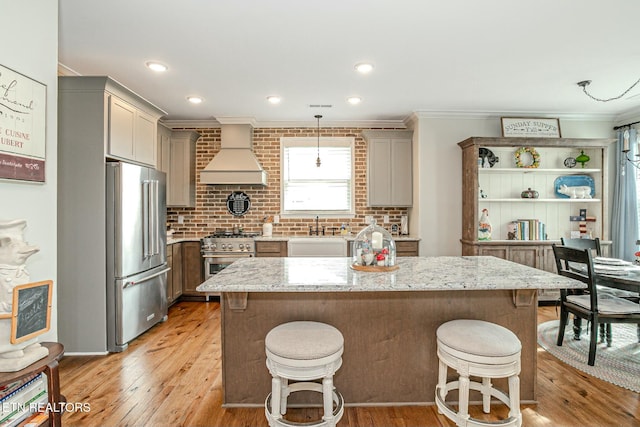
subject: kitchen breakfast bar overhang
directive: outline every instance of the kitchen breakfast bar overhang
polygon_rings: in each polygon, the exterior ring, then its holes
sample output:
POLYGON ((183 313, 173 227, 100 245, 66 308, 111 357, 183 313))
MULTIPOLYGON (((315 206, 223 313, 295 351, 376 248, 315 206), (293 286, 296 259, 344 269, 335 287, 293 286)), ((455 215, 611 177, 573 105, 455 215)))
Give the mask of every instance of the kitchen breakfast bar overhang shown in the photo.
MULTIPOLYGON (((344 397, 346 406, 433 404, 437 379, 436 328, 444 322, 455 319, 480 319, 496 323, 513 331, 522 342, 521 402, 536 403, 536 369, 537 289, 584 288, 583 283, 554 274, 493 257, 397 257, 398 270, 391 272, 361 272, 350 269, 351 258, 242 258, 197 287, 200 292, 221 292, 221 316, 223 403, 224 407, 261 406, 271 389, 271 377, 265 365, 264 338, 273 327, 289 321, 310 320, 331 324, 342 332, 345 342, 342 366, 334 376, 334 384, 344 397)), ((505 387, 499 380, 495 380, 497 387, 505 387)))

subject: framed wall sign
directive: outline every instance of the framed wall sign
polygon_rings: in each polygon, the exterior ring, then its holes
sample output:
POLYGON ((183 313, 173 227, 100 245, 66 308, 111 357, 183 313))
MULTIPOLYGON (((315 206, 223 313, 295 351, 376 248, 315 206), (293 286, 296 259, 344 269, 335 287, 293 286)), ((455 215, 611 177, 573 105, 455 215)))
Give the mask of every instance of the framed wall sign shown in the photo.
POLYGON ((235 216, 240 216, 244 215, 249 211, 251 204, 250 198, 246 193, 237 191, 239 192, 232 192, 227 198, 227 208, 230 213, 235 216))
POLYGON ((52 294, 53 282, 50 280, 47 281, 35 282, 16 286, 13 290, 12 321, 12 330, 10 340, 12 344, 19 343, 28 340, 49 330, 50 326, 50 321, 52 301, 52 294))
POLYGON ((19 73, 0 65, 0 178, 37 182, 45 182, 46 97, 46 89, 45 85, 19 73))
POLYGON ((501 120, 503 137, 537 137, 560 138, 561 134, 560 128, 559 119, 555 118, 520 118, 502 117, 501 120))

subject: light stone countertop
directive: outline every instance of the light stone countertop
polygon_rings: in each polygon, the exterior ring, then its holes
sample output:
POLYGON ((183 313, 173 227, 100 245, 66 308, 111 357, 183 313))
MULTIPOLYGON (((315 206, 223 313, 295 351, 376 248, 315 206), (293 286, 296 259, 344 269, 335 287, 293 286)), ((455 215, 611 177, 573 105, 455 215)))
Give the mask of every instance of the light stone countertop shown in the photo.
POLYGON ((278 258, 260 257, 239 259, 197 287, 200 292, 315 292, 338 291, 342 292, 357 291, 431 291, 454 290, 502 290, 535 289, 584 288, 584 283, 572 279, 490 256, 443 256, 439 257, 397 257, 399 269, 393 272, 369 272, 355 271, 350 268, 351 258, 290 258, 286 257, 278 258))
MULTIPOLYGON (((305 235, 282 235, 274 233, 272 237, 266 237, 260 236, 254 237, 255 241, 287 241, 293 238, 343 238, 348 241, 352 241, 356 239, 357 234, 343 235, 338 234, 334 235, 328 234, 319 236, 311 235, 313 236, 305 235)), ((419 237, 410 235, 399 235, 397 236, 392 236, 394 241, 418 241, 422 240, 419 237)))
POLYGON ((195 241, 200 242, 201 239, 196 237, 167 237, 166 245, 167 244, 168 245, 176 243, 179 243, 187 241, 195 241))

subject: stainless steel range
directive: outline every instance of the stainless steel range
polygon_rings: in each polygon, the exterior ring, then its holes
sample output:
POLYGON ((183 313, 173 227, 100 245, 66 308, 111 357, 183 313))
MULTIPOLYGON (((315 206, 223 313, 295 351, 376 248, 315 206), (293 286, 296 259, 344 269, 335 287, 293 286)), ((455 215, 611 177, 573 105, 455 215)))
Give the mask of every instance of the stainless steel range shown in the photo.
POLYGON ((255 244, 254 239, 259 233, 241 233, 218 232, 206 237, 201 240, 201 252, 204 264, 204 280, 208 279, 222 270, 236 260, 240 258, 255 257, 255 244))

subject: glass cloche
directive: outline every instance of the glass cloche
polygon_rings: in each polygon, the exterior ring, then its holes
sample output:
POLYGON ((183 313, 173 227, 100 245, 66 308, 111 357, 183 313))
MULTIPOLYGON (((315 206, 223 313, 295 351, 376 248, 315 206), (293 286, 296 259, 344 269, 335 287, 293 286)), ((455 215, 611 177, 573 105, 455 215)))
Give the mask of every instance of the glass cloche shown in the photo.
POLYGON ((351 265, 353 269, 368 271, 389 271, 397 269, 396 260, 396 246, 394 240, 389 232, 376 224, 374 219, 371 224, 360 231, 357 235, 353 243, 352 260, 351 265))

